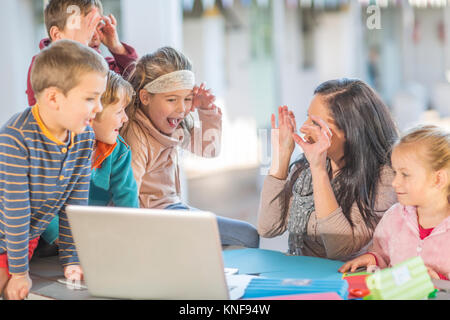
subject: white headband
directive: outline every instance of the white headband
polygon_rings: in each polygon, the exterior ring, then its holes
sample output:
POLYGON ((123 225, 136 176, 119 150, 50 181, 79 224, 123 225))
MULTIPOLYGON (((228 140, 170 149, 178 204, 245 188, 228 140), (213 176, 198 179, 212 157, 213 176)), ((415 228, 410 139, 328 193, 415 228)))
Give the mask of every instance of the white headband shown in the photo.
POLYGON ((144 87, 145 90, 153 94, 164 93, 181 90, 192 90, 195 85, 195 77, 194 73, 188 70, 183 70, 179 71, 176 71, 162 76, 158 78, 144 87))

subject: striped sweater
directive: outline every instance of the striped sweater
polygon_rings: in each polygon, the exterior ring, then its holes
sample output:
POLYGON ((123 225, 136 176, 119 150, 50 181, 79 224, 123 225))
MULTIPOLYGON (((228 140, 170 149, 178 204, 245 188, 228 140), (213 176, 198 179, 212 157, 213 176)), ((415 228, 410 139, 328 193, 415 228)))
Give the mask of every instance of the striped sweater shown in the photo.
POLYGON ((7 252, 8 258, 9 270, 11 274, 21 274, 29 271, 28 258, 28 241, 39 237, 54 217, 59 215, 60 233, 59 239, 60 247, 60 259, 63 266, 78 265, 79 261, 65 210, 66 205, 87 205, 90 181, 92 148, 95 138, 94 132, 89 128, 81 134, 76 135, 71 133, 68 143, 62 143, 57 139, 46 129, 39 116, 38 107, 36 106, 12 117, 0 130, 0 254, 7 252))

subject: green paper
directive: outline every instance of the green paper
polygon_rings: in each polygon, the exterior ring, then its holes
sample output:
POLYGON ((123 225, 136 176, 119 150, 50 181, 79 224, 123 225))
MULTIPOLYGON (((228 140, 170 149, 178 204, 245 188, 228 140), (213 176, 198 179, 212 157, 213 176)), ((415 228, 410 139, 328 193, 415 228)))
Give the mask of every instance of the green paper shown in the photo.
POLYGON ((372 276, 367 277, 366 282, 367 286, 371 292, 370 296, 368 296, 366 300, 416 300, 427 299, 430 293, 434 292, 434 286, 429 275, 426 267, 421 257, 418 256, 398 264, 393 267, 375 272, 372 276))

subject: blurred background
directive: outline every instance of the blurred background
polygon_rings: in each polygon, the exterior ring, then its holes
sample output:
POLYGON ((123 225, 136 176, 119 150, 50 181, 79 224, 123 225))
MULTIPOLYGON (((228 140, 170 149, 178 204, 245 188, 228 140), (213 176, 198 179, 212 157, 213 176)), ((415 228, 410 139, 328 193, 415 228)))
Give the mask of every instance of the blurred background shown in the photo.
MULTIPOLYGON (((401 130, 420 122, 439 124, 450 128, 450 3, 446 0, 386 0, 380 1, 356 0, 103 0, 105 14, 113 13, 118 20, 120 40, 136 48, 140 56, 154 51, 162 46, 172 46, 182 51, 192 60, 198 81, 213 89, 224 115, 222 150, 220 158, 204 160, 184 153, 182 157, 184 198, 192 206, 224 216, 240 219, 256 224, 261 185, 270 165, 270 117, 280 105, 287 105, 294 110, 299 123, 303 123, 314 89, 323 81, 343 77, 360 78, 376 89, 390 108, 401 130)), ((0 121, 3 125, 8 118, 26 107, 26 77, 32 57, 39 52, 39 43, 46 35, 43 18, 44 0, 1 0, 0 25, 2 44, 0 52, 0 90, 1 104, 0 121)), ((263 239, 260 245, 264 248, 284 250, 287 246, 286 235, 275 239, 263 239)), ((297 158, 301 151, 297 149, 292 158, 297 158)))

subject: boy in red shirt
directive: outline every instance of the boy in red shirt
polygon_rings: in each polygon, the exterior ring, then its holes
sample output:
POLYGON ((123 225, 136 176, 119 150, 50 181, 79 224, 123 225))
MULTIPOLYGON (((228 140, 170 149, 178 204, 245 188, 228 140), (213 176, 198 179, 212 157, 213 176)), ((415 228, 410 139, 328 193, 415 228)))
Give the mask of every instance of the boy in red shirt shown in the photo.
MULTIPOLYGON (((117 32, 117 21, 113 15, 103 16, 103 7, 100 0, 50 0, 45 9, 44 14, 46 27, 49 37, 41 41, 39 46, 41 50, 47 47, 54 41, 65 39, 75 40, 100 52, 100 45, 103 44, 108 48, 113 56, 105 58, 109 65, 110 70, 122 75, 129 70, 138 57, 135 49, 121 42, 120 42, 117 32)), ((28 101, 30 106, 36 105, 35 95, 31 86, 30 76, 35 57, 33 57, 28 73, 27 90, 28 101)))

